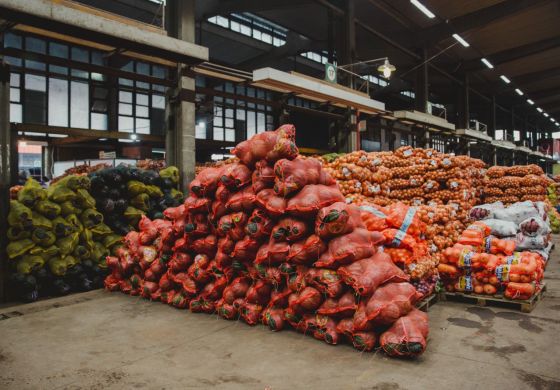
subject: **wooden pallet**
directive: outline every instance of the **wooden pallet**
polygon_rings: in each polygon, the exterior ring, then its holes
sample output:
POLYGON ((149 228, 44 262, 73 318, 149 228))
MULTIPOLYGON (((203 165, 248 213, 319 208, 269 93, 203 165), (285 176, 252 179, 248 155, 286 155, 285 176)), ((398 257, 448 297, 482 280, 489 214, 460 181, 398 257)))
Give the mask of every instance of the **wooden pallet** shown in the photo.
POLYGON ((442 292, 440 298, 442 300, 457 301, 462 302, 475 303, 480 306, 485 306, 487 305, 514 308, 526 313, 530 313, 543 298, 546 291, 546 283, 542 283, 541 288, 534 296, 527 300, 511 300, 506 298, 501 295, 496 295, 492 296, 475 294, 452 292, 442 292))
POLYGON ((432 294, 426 297, 417 303, 416 306, 419 310, 426 312, 428 312, 431 307, 438 302, 440 298, 440 294, 438 293, 432 293, 432 294))

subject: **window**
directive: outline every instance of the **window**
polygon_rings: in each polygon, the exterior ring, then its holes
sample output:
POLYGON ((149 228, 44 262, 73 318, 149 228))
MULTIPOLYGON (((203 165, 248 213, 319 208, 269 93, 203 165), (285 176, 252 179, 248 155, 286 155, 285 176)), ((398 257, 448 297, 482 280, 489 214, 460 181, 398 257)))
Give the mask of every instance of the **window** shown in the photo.
POLYGON ((30 74, 26 74, 24 80, 25 84, 24 103, 24 123, 46 124, 47 120, 46 105, 47 105, 46 86, 46 77, 30 74))
POLYGON ((20 74, 16 73, 11 73, 10 76, 10 122, 18 123, 22 122, 21 85, 21 78, 20 74))
POLYGON ((68 81, 66 80, 54 78, 49 78, 48 99, 48 124, 52 126, 61 126, 68 127, 68 81))
POLYGON ((232 14, 227 16, 215 16, 207 19, 208 22, 252 38, 270 45, 277 46, 281 46, 285 44, 288 30, 270 21, 255 15, 246 12, 239 14, 232 14))
POLYGON ((70 104, 70 109, 71 113, 70 118, 70 126, 76 128, 89 128, 89 86, 86 82, 71 81, 70 104))

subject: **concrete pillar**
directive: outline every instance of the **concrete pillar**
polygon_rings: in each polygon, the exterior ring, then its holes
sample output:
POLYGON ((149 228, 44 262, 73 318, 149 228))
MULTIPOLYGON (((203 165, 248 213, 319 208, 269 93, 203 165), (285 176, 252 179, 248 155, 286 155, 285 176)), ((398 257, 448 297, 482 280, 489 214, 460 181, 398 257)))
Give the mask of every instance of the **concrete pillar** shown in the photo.
MULTIPOLYGON (((187 191, 188 185, 195 175, 196 152, 195 147, 195 86, 194 73, 185 65, 179 64, 176 73, 177 86, 171 93, 166 110, 167 118, 166 149, 166 160, 169 165, 175 165, 179 168, 181 175, 181 187, 183 191, 187 191)), ((166 6, 166 27, 169 35, 188 42, 195 43, 195 0, 169 0, 166 6)))
POLYGON ((43 175, 47 177, 50 181, 53 177, 53 167, 54 169, 53 161, 54 163, 53 154, 54 148, 52 145, 48 145, 43 148, 43 175))
POLYGON ((7 257, 4 255, 7 244, 7 224, 5 223, 9 210, 9 190, 11 183, 11 148, 14 142, 11 142, 10 125, 10 75, 8 66, 0 60, 0 217, 2 222, 0 225, 0 303, 6 300, 6 286, 8 271, 7 257))

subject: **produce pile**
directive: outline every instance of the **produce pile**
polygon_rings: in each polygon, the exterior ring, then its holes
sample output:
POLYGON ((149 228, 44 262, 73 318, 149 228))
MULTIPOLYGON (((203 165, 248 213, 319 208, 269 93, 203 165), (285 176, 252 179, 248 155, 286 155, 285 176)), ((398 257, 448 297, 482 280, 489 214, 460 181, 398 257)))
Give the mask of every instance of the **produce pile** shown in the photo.
POLYGON ((75 166, 68 169, 61 175, 55 178, 51 182, 51 185, 70 175, 86 175, 90 173, 95 172, 102 169, 109 168, 110 164, 100 163, 95 165, 84 164, 75 166))
POLYGON ((105 259, 111 249, 121 242, 121 237, 114 234, 103 221, 103 216, 96 209, 95 199, 89 194, 90 180, 86 175, 71 175, 65 177, 47 189, 42 188, 34 179, 28 179, 26 183, 17 193, 17 200, 11 200, 10 204, 7 254, 11 271, 11 280, 16 297, 25 301, 34 301, 41 296, 66 294, 71 291, 84 291, 101 287, 106 273, 105 259))
POLYGON ((163 217, 162 211, 170 207, 175 207, 182 203, 184 199, 183 193, 176 189, 179 179, 179 173, 177 168, 172 166, 158 171, 139 169, 123 165, 113 168, 103 169, 90 174, 91 184, 91 192, 97 203, 97 207, 104 217, 107 224, 118 234, 125 235, 130 231, 138 229, 138 223, 143 214, 153 219, 163 217))
POLYGON ((285 124, 275 131, 261 133, 237 145, 233 152, 240 161, 202 170, 190 185, 190 195, 181 206, 164 210, 165 219, 151 220, 142 215, 139 232, 130 232, 124 239, 126 246, 106 259, 112 273, 105 280, 106 288, 165 302, 178 308, 188 308, 194 312, 216 313, 227 320, 241 319, 251 326, 261 322, 276 332, 288 326, 332 345, 347 340, 360 350, 370 351, 378 344, 390 356, 416 356, 424 352, 428 330, 427 315, 413 307, 421 296, 409 282, 410 277, 393 263, 390 256, 377 248, 386 241, 383 233, 366 230, 359 207, 345 204, 345 198, 318 160, 300 158, 295 142, 295 127, 285 124))
POLYGON ((486 172, 488 179, 483 189, 483 199, 485 203, 501 202, 507 205, 523 201, 544 201, 547 195, 548 179, 540 166, 534 165, 514 166, 509 167, 503 166, 496 166, 489 168, 486 172))
POLYGON ((138 160, 136 163, 136 167, 139 169, 148 170, 159 171, 165 169, 167 166, 165 160, 157 159, 159 160, 149 159, 145 159, 143 160, 138 160))
POLYGON ((539 291, 544 272, 544 265, 548 259, 551 248, 550 237, 550 228, 544 203, 527 201, 505 207, 500 203, 489 204, 475 207, 471 211, 471 218, 477 221, 472 224, 463 232, 454 246, 443 251, 438 269, 447 291, 470 292, 491 295, 501 294, 508 299, 528 299, 539 291))

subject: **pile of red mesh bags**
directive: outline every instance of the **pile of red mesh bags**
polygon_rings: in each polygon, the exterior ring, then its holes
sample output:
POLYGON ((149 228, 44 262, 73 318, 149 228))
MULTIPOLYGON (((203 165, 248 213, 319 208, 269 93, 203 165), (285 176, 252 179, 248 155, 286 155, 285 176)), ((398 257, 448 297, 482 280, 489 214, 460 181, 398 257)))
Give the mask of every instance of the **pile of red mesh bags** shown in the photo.
POLYGON ((428 331, 427 315, 413 308, 422 295, 409 283, 410 277, 393 263, 390 256, 379 248, 387 239, 382 231, 369 231, 362 220, 362 213, 357 206, 344 204, 345 199, 332 177, 324 171, 319 161, 301 157, 294 142, 295 130, 292 125, 285 125, 274 131, 258 134, 237 146, 233 152, 240 161, 201 170, 190 186, 190 195, 181 206, 164 211, 166 219, 151 221, 144 217, 140 224, 140 232, 126 235, 125 246, 116 257, 108 257, 107 262, 112 272, 105 282, 107 289, 137 295, 196 312, 214 313, 228 320, 241 320, 250 325, 261 323, 276 331, 289 327, 332 345, 347 340, 360 350, 371 351, 378 345, 392 356, 417 356, 425 350, 428 331))
POLYGON ((483 221, 477 221, 470 225, 460 236, 457 244, 443 251, 443 255, 438 266, 438 270, 447 291, 452 291, 491 295, 501 294, 508 299, 528 299, 539 291, 544 273, 544 264, 543 257, 537 253, 526 251, 516 252, 516 241, 498 238, 490 234, 493 229, 483 221))

